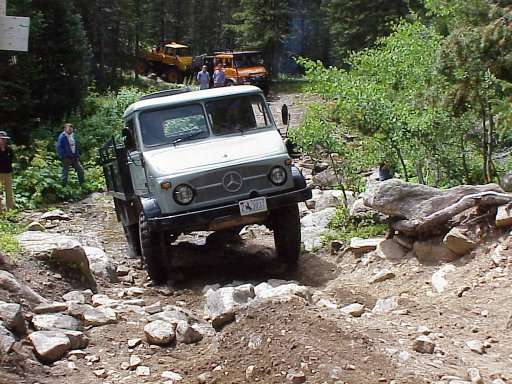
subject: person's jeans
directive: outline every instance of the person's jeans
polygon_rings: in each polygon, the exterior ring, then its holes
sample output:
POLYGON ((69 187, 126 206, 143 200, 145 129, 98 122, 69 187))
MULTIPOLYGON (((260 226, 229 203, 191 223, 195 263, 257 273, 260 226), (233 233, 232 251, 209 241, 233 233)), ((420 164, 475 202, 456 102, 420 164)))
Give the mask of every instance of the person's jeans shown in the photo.
POLYGON ((63 160, 62 169, 62 178, 61 178, 63 186, 67 185, 68 180, 69 168, 72 167, 74 168, 77 174, 80 185, 81 184, 85 183, 84 170, 78 158, 66 158, 63 160))
POLYGON ((9 209, 13 209, 14 207, 14 199, 12 183, 12 174, 10 173, 0 173, 0 183, 2 188, 0 191, 0 211, 2 210, 2 206, 1 202, 2 198, 2 189, 5 191, 6 199, 6 208, 9 209))

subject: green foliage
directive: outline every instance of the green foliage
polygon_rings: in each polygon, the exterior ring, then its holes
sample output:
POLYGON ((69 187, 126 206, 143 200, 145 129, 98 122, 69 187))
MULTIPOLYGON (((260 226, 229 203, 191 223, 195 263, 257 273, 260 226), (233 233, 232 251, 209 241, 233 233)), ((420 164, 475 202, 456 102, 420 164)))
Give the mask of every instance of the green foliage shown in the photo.
POLYGON ((20 246, 18 242, 15 237, 17 234, 21 233, 22 229, 20 222, 20 216, 18 212, 14 210, 0 212, 0 251, 12 256, 16 254, 20 250, 20 246))
POLYGON ((337 207, 336 212, 329 225, 329 231, 324 234, 324 241, 339 240, 346 242, 355 237, 363 238, 367 238, 379 236, 385 234, 388 227, 384 224, 378 224, 369 216, 360 218, 352 216, 351 217, 346 207, 340 205, 337 207))

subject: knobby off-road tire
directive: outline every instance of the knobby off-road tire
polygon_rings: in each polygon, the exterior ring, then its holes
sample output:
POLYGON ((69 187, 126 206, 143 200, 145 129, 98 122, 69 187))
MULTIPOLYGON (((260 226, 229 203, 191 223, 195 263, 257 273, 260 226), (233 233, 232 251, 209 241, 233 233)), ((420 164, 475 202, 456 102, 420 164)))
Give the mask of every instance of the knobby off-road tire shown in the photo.
POLYGON ((296 268, 300 254, 301 246, 301 231, 299 210, 297 204, 284 207, 277 209, 271 211, 271 222, 274 235, 274 241, 277 255, 280 260, 287 264, 290 269, 296 268))
POLYGON ((139 233, 142 259, 144 266, 149 276, 154 283, 158 284, 166 282, 168 277, 168 270, 165 252, 166 252, 165 237, 163 233, 151 231, 143 213, 141 212, 139 224, 139 233))
POLYGON ((139 224, 134 224, 132 225, 123 225, 123 228, 127 242, 128 246, 128 258, 136 258, 141 257, 141 248, 139 234, 139 224))
POLYGON ((183 83, 184 77, 182 73, 176 68, 171 68, 166 73, 165 78, 166 82, 179 84, 183 83))

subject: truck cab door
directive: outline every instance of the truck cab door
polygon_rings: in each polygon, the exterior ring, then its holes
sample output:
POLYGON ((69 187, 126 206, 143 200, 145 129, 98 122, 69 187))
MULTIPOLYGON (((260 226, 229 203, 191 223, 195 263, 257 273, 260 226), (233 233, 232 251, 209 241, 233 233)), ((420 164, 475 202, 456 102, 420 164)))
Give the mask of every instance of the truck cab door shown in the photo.
POLYGON ((126 123, 122 133, 124 142, 127 152, 127 163, 130 174, 134 192, 138 196, 147 196, 149 192, 148 189, 144 166, 143 155, 138 149, 136 144, 134 126, 134 121, 129 119, 126 123))

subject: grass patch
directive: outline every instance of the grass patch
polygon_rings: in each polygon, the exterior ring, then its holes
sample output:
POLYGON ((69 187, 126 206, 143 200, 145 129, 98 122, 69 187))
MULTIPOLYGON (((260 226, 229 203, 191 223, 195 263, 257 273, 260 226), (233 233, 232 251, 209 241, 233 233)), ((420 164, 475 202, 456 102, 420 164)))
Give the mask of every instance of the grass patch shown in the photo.
POLYGON ((277 93, 304 93, 306 90, 308 84, 308 80, 304 77, 300 76, 294 77, 281 75, 278 79, 272 82, 271 88, 272 92, 277 93))
POLYGON ((16 240, 16 236, 23 231, 23 227, 20 223, 21 219, 18 211, 11 210, 7 211, 0 212, 0 251, 10 256, 13 256, 18 253, 21 249, 19 242, 16 240))
POLYGON ((382 224, 376 223, 372 216, 360 217, 355 217, 350 215, 347 209, 342 205, 338 206, 335 214, 331 221, 327 230, 322 237, 324 244, 333 240, 339 240, 345 242, 349 242, 353 237, 365 238, 369 238, 384 235, 388 228, 386 224, 382 224))

